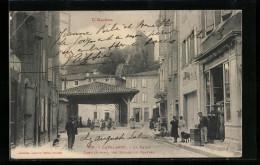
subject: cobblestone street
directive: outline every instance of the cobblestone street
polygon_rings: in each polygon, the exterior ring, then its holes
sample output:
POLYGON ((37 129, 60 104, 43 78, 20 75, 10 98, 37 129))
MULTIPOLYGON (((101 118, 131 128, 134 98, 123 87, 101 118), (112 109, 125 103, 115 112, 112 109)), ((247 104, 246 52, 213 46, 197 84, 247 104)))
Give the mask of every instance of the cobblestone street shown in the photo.
MULTIPOLYGON (((93 157, 98 158, 111 158, 120 156, 121 157, 129 158, 133 157, 138 158, 144 158, 153 156, 158 158, 162 157, 175 158, 183 158, 192 157, 196 158, 205 156, 182 149, 173 146, 162 142, 162 139, 158 139, 148 138, 147 137, 153 136, 153 131, 146 129, 135 129, 137 130, 119 128, 115 130, 95 131, 91 131, 87 128, 79 128, 79 134, 75 137, 75 142, 72 153, 79 153, 84 155, 84 157, 89 158, 93 157), (91 144, 89 139, 95 140, 94 139, 99 137, 100 141, 93 141, 91 144), (114 140, 112 139, 117 137, 123 137, 119 140, 114 140), (111 140, 106 143, 108 136, 111 136, 111 140)), ((63 144, 62 149, 67 147, 66 139, 67 140, 66 134, 62 134, 63 144)))

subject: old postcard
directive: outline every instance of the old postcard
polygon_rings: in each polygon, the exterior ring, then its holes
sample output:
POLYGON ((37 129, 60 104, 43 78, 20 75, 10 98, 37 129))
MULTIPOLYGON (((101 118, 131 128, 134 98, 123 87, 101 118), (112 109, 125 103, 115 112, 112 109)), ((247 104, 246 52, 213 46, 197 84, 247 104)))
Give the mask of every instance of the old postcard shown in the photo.
POLYGON ((242 157, 242 10, 130 10, 128 11, 10 11, 10 45, 9 49, 10 113, 9 125, 10 139, 10 159, 50 159, 54 158, 65 159, 83 158, 87 159, 100 158, 205 158, 242 157))

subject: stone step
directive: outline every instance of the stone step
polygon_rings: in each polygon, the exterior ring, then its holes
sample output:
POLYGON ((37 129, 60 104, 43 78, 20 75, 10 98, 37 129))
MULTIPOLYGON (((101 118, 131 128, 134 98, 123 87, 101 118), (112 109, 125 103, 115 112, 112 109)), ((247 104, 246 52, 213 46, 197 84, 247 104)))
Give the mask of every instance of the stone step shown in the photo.
POLYGON ((207 148, 218 151, 225 151, 226 149, 226 147, 221 145, 208 143, 203 146, 206 148, 207 148))

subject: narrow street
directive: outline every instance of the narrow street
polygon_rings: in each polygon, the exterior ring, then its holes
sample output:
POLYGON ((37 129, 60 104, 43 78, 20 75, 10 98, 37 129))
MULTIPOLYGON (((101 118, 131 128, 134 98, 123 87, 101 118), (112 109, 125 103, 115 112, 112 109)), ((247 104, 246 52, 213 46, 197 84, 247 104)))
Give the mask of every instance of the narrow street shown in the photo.
MULTIPOLYGON (((203 157, 205 156, 179 148, 173 146, 169 144, 163 142, 162 143, 163 139, 144 139, 147 137, 153 136, 153 131, 146 129, 136 129, 136 130, 125 128, 119 128, 115 130, 95 131, 91 131, 87 128, 79 128, 79 132, 75 139, 75 143, 72 151, 71 152, 75 153, 84 154, 87 159, 92 157, 99 158, 114 158, 118 157, 131 158, 141 158, 154 157, 161 158, 159 157, 178 158, 189 158, 193 157, 194 158, 203 157), (110 140, 106 143, 108 136, 111 136, 110 140), (112 139, 117 137, 121 137, 121 139, 112 139), (99 137, 99 141, 94 141, 95 137, 97 140, 99 137), (90 139, 93 140, 92 144, 90 139)), ((65 143, 67 139, 66 134, 62 134, 63 145, 60 147, 66 148, 67 144, 65 143)))

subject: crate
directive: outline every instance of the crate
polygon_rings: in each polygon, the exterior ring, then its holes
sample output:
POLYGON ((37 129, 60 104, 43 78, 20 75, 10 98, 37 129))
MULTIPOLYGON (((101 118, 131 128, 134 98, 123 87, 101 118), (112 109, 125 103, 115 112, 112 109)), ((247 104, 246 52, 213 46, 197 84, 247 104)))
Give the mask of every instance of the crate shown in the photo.
POLYGON ((191 144, 195 146, 199 146, 201 143, 201 138, 200 129, 190 129, 190 134, 191 144))

